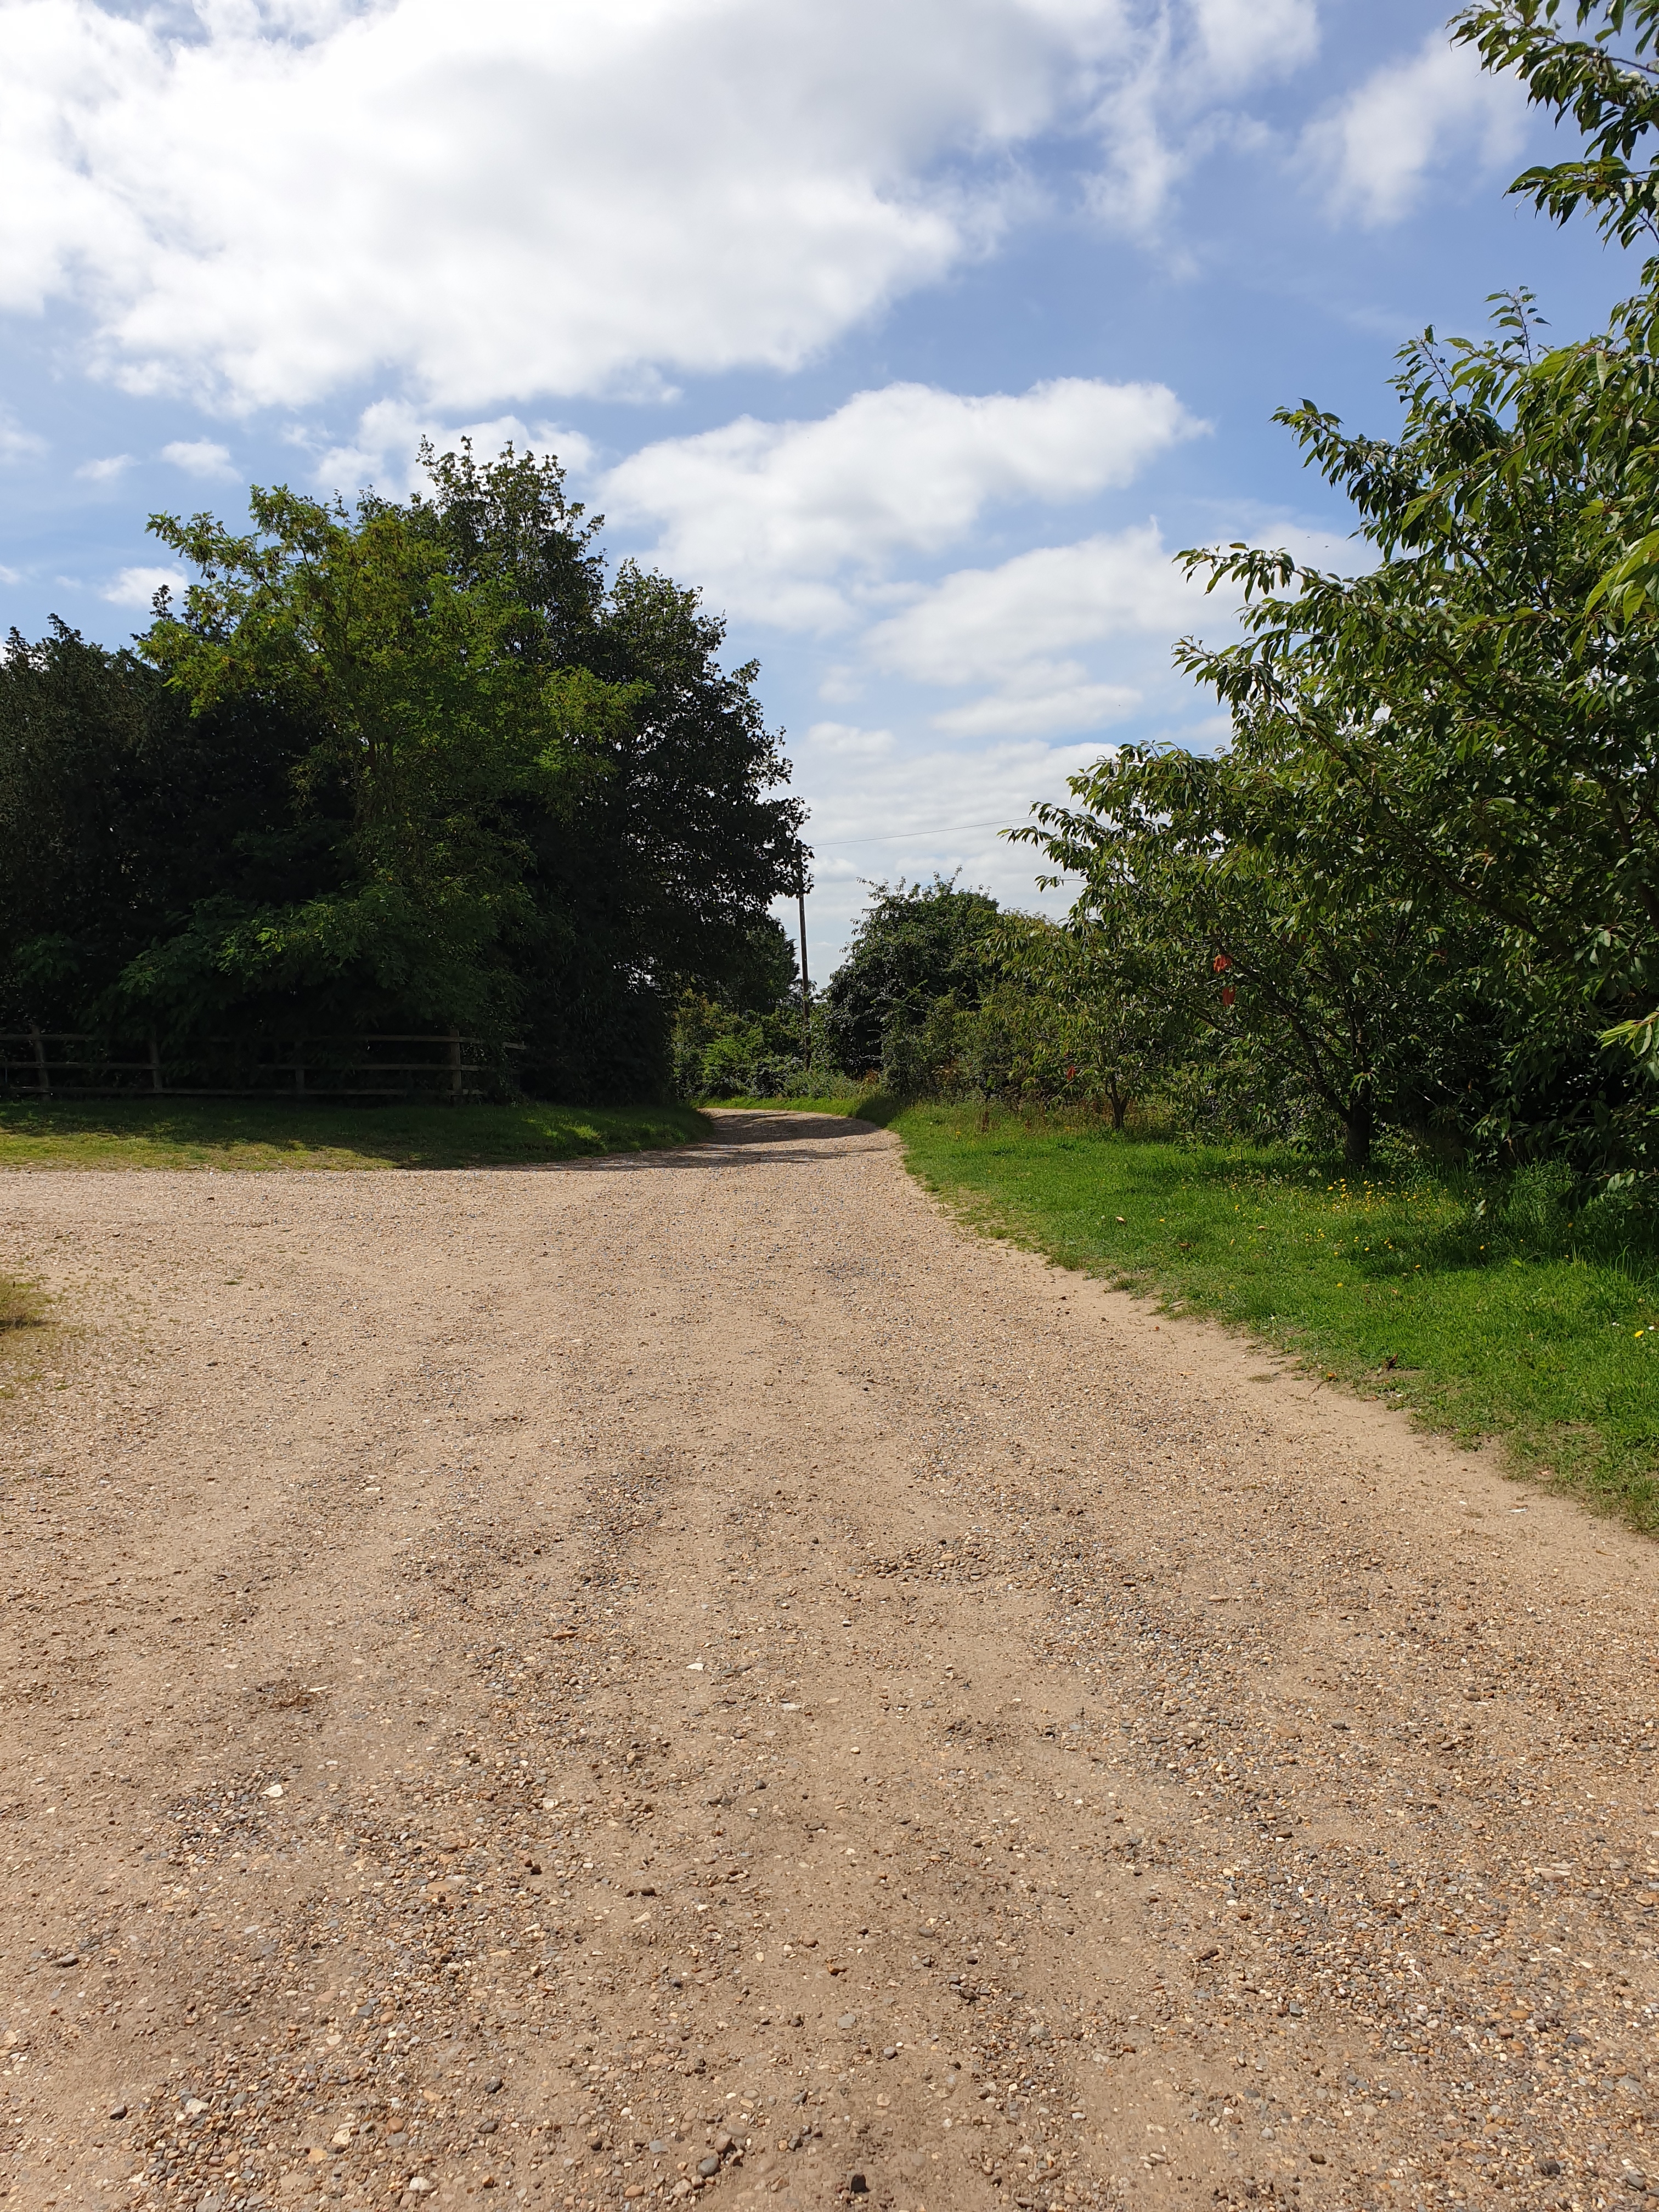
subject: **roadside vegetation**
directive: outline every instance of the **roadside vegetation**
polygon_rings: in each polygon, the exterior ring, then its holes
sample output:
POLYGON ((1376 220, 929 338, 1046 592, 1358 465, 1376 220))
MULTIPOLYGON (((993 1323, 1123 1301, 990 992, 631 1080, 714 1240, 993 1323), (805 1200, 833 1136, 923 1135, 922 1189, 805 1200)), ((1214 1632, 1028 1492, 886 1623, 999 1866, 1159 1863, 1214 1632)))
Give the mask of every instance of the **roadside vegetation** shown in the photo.
POLYGON ((96 1103, 0 1104, 0 1169, 421 1170, 527 1166, 601 1154, 653 1149, 695 1141, 708 1133, 705 1118, 690 1107, 568 1108, 528 1103, 500 1107, 301 1108, 278 1103, 112 1101, 96 1103))
POLYGON ((1178 1310, 1212 1316, 1291 1355, 1310 1370, 1398 1405, 1466 1442, 1501 1439, 1520 1468, 1609 1506, 1644 1528, 1659 1527, 1659 1245, 1650 1214, 1613 1196, 1573 1211, 1571 1178, 1543 1164, 1492 1177, 1401 1154, 1357 1176, 1293 1146, 1184 1142, 1111 1127, 1109 1118, 1046 1124, 997 1109, 984 1128, 978 1109, 915 1103, 892 1119, 912 1171, 968 1222, 1178 1310))
POLYGON ((46 1317, 45 1302, 32 1285, 9 1275, 0 1274, 0 1339, 9 1339, 16 1333, 44 1326, 46 1317))
POLYGON ((1444 1164, 1408 1146, 1386 1146, 1366 1174, 1350 1175, 1337 1154, 1315 1159, 1300 1146, 1194 1139, 1154 1108, 1137 1110, 1121 1131, 1099 1109, 907 1102, 873 1088, 854 1098, 734 1098, 730 1106, 857 1116, 895 1131, 911 1172, 963 1222, 1179 1313, 1212 1318, 1289 1357, 1298 1370, 1394 1405, 1464 1443, 1500 1442, 1516 1470, 1651 1528, 1659 1528, 1659 1232, 1640 1194, 1613 1190, 1576 1206, 1576 1179, 1546 1162, 1504 1175, 1444 1164))

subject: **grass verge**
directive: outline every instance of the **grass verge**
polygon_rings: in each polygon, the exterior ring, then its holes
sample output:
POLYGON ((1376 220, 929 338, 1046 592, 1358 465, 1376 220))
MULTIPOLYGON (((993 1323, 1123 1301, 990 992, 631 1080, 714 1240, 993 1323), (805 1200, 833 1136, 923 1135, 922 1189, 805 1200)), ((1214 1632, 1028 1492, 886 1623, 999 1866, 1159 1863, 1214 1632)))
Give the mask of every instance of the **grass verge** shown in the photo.
POLYGON ((1407 1407, 1425 1423, 1466 1441, 1502 1438, 1520 1468, 1619 1511, 1640 1528, 1659 1528, 1659 1260, 1647 1232, 1518 1204, 1504 1187, 1410 1164, 1357 1178, 1285 1151, 1175 1144, 1089 1127, 1031 1129, 1006 1116, 981 1133, 976 1108, 908 1107, 892 1119, 912 1171, 968 1221, 1124 1288, 1156 1296, 1170 1310, 1209 1315, 1290 1352, 1327 1377, 1407 1407))
POLYGON ((733 1109, 818 1114, 846 1117, 884 1119, 884 1111, 894 1111, 894 1103, 882 1094, 862 1092, 850 1095, 822 1097, 739 1097, 708 1102, 712 1106, 733 1109))
POLYGON ((580 1109, 553 1105, 313 1108, 258 1102, 169 1102, 0 1103, 0 1168, 36 1169, 420 1170, 528 1165, 612 1152, 655 1149, 696 1140, 709 1125, 692 1109, 679 1107, 580 1109))

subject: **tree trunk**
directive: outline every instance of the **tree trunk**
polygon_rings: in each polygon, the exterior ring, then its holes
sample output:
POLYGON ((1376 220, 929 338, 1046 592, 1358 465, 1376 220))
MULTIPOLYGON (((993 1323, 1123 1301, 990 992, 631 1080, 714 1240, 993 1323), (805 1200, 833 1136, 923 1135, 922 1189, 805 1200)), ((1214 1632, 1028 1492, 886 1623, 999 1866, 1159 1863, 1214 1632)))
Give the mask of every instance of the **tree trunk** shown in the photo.
POLYGON ((1352 1098, 1343 1122, 1345 1164, 1351 1168, 1362 1169, 1368 1166, 1371 1152, 1375 1126, 1374 1103, 1368 1087, 1363 1087, 1352 1098))
POLYGON ((1115 1131, 1121 1131, 1125 1126, 1128 1107, 1132 1101, 1128 1094, 1120 1094, 1115 1079, 1109 1087, 1108 1095, 1115 1131))

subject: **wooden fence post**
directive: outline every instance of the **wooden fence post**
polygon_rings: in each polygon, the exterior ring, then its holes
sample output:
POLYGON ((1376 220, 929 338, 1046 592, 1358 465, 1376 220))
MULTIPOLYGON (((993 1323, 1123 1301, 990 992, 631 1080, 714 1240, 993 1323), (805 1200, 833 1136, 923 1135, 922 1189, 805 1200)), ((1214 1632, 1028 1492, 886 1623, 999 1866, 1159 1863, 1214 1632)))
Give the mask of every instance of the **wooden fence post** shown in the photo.
POLYGON ((152 1027, 149 1039, 149 1054, 153 1093, 161 1095, 165 1091, 159 1052, 159 1044, 156 1032, 152 1027))
POLYGON ((42 1098, 49 1098, 52 1095, 44 1037, 40 1029, 32 1025, 30 1032, 36 1062, 39 1092, 42 1098))
POLYGON ((452 1103, 459 1105, 461 1101, 463 1085, 463 1066, 460 1034, 458 1028, 450 1031, 449 1044, 452 1103))

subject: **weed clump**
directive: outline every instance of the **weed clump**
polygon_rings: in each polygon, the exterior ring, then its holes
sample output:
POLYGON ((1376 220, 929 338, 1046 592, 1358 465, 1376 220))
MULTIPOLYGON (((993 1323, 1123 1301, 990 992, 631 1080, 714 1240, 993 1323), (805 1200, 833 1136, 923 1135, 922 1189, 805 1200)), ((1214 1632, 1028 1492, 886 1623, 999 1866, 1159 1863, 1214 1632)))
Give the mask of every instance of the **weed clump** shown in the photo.
POLYGON ((44 1302, 32 1285, 9 1276, 0 1275, 0 1334, 43 1326, 46 1319, 44 1302))

